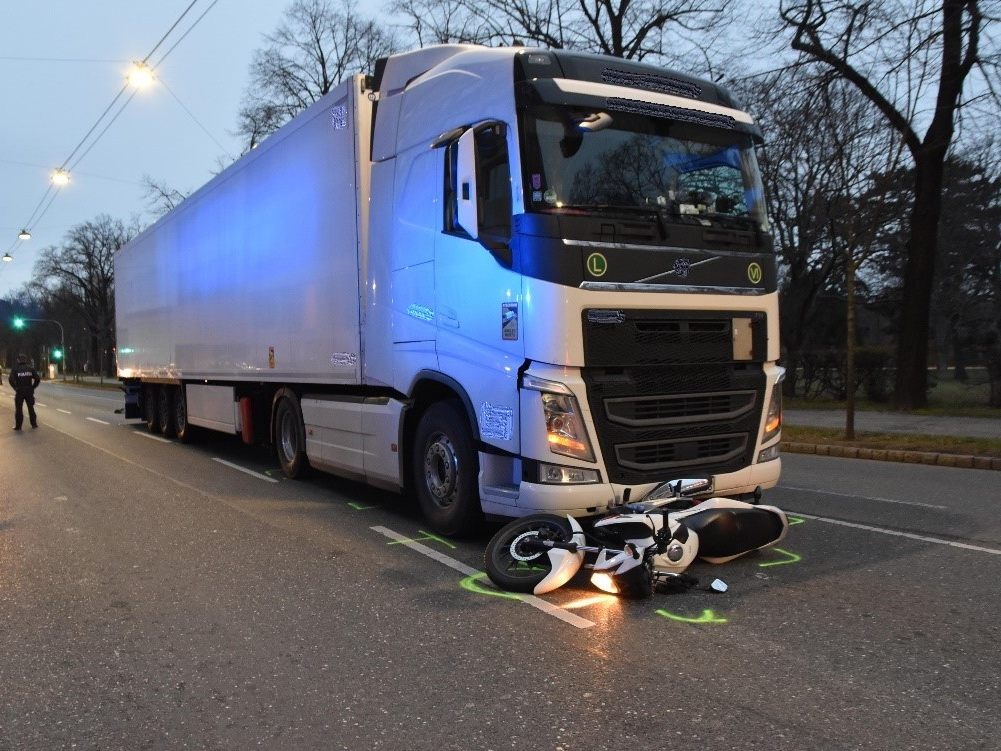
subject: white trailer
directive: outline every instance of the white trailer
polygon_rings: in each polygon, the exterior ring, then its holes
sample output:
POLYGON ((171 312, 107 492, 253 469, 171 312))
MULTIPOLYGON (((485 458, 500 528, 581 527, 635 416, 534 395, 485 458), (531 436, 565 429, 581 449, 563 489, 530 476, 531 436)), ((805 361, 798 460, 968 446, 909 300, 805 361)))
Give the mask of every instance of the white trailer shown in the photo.
POLYGON ((125 387, 127 417, 144 417, 150 429, 187 440, 195 427, 240 434, 247 442, 271 442, 285 474, 296 478, 312 467, 416 495, 432 527, 449 534, 470 527, 482 513, 510 517, 542 510, 586 514, 642 498, 676 476, 712 477, 717 492, 742 494, 773 486, 778 479, 781 412, 775 263, 753 151, 759 135, 751 119, 716 85, 628 61, 556 51, 452 45, 428 48, 382 60, 374 78, 354 75, 213 179, 118 253, 115 267, 119 375, 125 387))

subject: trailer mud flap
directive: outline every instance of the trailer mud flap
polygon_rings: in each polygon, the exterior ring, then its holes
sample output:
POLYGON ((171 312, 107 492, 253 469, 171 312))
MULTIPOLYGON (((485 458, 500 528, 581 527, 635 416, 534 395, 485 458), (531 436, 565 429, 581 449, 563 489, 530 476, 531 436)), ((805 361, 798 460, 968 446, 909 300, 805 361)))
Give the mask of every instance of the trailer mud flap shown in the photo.
POLYGON ((140 401, 142 390, 142 384, 138 381, 123 382, 122 388, 125 394, 125 405, 124 414, 126 419, 138 419, 142 417, 142 413, 140 401))

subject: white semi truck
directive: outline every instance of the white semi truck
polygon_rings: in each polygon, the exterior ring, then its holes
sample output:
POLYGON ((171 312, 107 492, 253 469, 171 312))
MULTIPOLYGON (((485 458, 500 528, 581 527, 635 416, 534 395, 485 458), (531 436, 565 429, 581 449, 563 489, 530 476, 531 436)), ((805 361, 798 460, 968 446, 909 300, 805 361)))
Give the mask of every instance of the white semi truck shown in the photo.
POLYGON ((118 252, 115 263, 118 372, 126 393, 126 417, 144 417, 149 429, 186 440, 197 427, 238 434, 246 441, 272 443, 284 474, 295 479, 311 467, 415 495, 431 526, 448 534, 470 528, 482 514, 513 517, 541 510, 586 515, 642 498, 677 476, 712 478, 717 494, 751 494, 778 481, 781 410, 776 265, 754 150, 761 137, 753 121, 718 85, 635 62, 563 51, 452 45, 427 48, 381 60, 373 77, 354 76, 312 105, 118 252))

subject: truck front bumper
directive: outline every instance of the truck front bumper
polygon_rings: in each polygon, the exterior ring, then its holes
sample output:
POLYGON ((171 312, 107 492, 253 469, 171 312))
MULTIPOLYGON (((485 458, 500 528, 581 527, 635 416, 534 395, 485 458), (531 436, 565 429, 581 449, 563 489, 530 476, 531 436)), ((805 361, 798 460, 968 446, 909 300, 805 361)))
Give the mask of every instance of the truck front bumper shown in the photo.
MULTIPOLYGON (((626 502, 628 489, 628 501, 640 501, 662 483, 627 486, 605 483, 598 483, 590 485, 552 485, 522 481, 518 489, 517 505, 492 506, 484 510, 506 516, 520 516, 541 512, 586 516, 599 514, 626 502)), ((713 475, 714 495, 731 497, 752 493, 759 487, 764 490, 770 489, 777 484, 781 471, 781 457, 774 460, 750 466, 732 473, 713 475)), ((664 477, 665 481, 678 478, 664 477)))

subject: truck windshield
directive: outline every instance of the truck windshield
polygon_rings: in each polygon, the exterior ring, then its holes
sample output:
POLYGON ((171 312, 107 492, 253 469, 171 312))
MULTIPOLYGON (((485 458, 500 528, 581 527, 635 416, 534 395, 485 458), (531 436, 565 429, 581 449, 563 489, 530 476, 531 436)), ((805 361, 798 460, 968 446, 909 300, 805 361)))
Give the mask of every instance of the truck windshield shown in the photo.
POLYGON ((750 134, 634 113, 588 111, 544 104, 522 113, 525 201, 528 211, 565 214, 600 213, 650 213, 670 222, 768 230, 763 191, 750 134))

